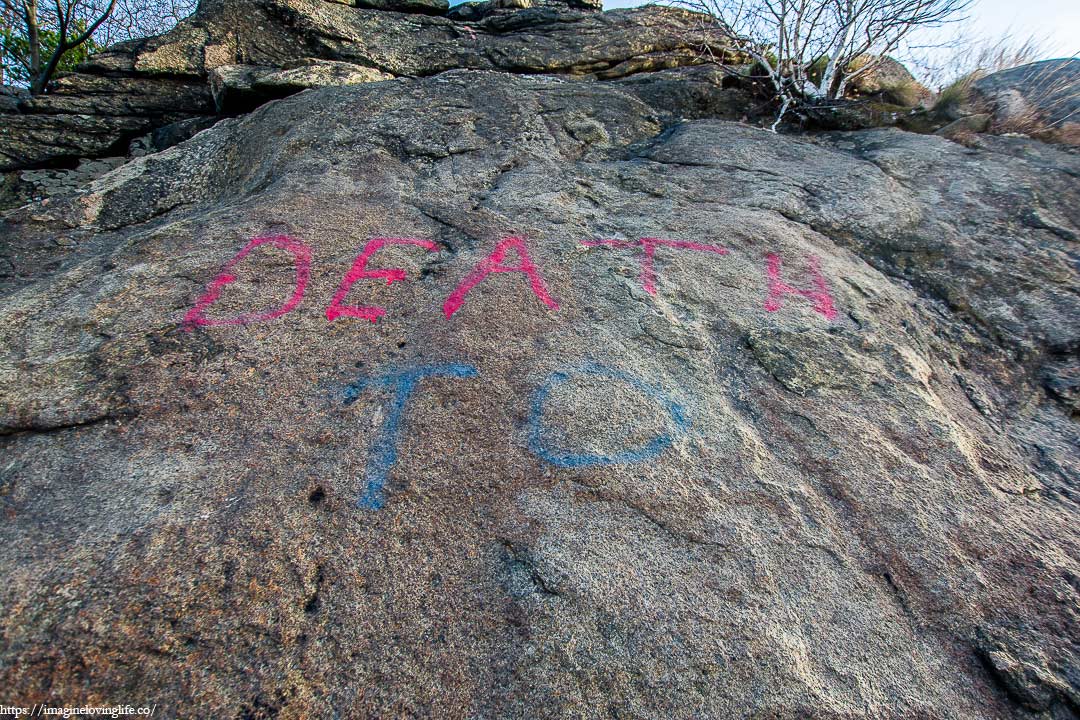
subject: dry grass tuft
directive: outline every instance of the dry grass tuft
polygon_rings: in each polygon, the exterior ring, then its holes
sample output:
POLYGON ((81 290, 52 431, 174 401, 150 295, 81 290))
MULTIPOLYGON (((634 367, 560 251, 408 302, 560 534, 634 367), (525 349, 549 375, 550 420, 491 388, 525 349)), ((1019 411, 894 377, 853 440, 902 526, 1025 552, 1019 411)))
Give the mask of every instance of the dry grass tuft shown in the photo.
POLYGON ((915 107, 924 102, 927 90, 917 80, 909 79, 901 82, 887 89, 891 101, 895 104, 906 107, 915 107))
POLYGON ((979 69, 958 78, 946 86, 940 89, 936 96, 932 108, 934 112, 945 113, 970 104, 972 86, 980 78, 987 74, 979 69))
POLYGON ((926 71, 927 87, 939 87, 932 109, 939 112, 947 112, 969 104, 971 97, 971 88, 976 81, 986 75, 1035 62, 1046 57, 1045 43, 1034 36, 1018 41, 1011 35, 1006 34, 998 38, 957 42, 948 60, 926 71))

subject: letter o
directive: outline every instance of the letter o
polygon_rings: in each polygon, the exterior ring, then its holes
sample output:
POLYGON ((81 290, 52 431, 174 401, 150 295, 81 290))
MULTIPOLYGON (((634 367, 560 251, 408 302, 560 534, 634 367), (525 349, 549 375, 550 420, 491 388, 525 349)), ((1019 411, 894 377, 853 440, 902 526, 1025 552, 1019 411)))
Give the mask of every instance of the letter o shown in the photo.
POLYGON ((569 371, 557 371, 550 374, 533 395, 528 422, 528 446, 529 450, 546 462, 557 467, 576 468, 636 463, 654 458, 671 446, 676 438, 685 434, 690 426, 683 407, 669 398, 662 390, 631 375, 593 363, 589 363, 569 371), (674 432, 662 433, 643 445, 610 455, 579 453, 547 446, 543 439, 543 414, 545 402, 550 391, 573 376, 583 374, 599 376, 627 383, 646 396, 661 403, 668 412, 675 427, 674 432))

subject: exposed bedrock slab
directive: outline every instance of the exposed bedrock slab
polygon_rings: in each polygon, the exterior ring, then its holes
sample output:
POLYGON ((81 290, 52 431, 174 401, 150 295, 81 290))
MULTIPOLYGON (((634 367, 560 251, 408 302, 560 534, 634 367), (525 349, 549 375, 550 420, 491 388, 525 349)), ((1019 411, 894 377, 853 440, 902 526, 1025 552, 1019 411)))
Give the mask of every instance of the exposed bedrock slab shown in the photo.
POLYGON ((1078 337, 1076 155, 1023 138, 991 138, 982 150, 889 130, 798 139, 717 120, 665 120, 633 83, 586 83, 461 70, 433 77, 310 90, 218 124, 163 152, 138 158, 94 181, 83 194, 15 210, 3 220, 0 383, 0 569, 0 687, 19 702, 157 702, 160 717, 702 717, 1067 718, 1078 712, 1078 431, 1069 389, 1078 337))

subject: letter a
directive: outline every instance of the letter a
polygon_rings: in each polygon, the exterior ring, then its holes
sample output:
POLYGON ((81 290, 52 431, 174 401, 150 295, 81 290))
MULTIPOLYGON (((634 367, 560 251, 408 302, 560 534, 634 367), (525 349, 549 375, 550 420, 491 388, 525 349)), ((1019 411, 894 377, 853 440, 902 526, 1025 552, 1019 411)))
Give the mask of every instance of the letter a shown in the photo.
POLYGON ((449 319, 461 308, 469 291, 487 277, 491 273, 520 272, 529 276, 531 290, 552 310, 557 310, 559 305, 549 294, 545 284, 529 255, 523 237, 510 237, 501 241, 488 257, 483 259, 454 290, 445 301, 443 309, 445 317, 449 319), (507 252, 512 247, 521 259, 518 265, 504 265, 503 261, 507 252))
POLYGON ((299 304, 303 297, 310 273, 311 251, 304 243, 287 236, 255 237, 230 260, 225 265, 217 276, 211 281, 206 291, 186 315, 183 322, 184 329, 190 331, 195 326, 242 325, 277 318, 289 312, 299 304), (278 249, 290 252, 293 257, 296 275, 294 291, 291 297, 280 307, 259 313, 246 313, 223 319, 212 319, 205 316, 207 309, 219 299, 222 289, 227 285, 236 281, 236 277, 230 272, 253 250, 263 244, 271 244, 278 249))

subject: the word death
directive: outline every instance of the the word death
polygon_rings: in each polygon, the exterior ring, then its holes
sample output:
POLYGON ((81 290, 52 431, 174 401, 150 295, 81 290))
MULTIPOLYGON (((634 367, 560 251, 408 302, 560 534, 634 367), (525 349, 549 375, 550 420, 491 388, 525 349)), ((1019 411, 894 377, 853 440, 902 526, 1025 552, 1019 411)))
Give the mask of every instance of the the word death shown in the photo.
MULTIPOLYGON (((294 310, 302 301, 309 281, 312 255, 311 249, 301 241, 287 236, 255 237, 223 266, 185 316, 183 325, 188 331, 197 326, 243 325, 274 320, 294 310), (225 286, 236 281, 235 268, 256 249, 265 245, 290 254, 295 268, 295 278, 291 295, 279 307, 222 318, 208 318, 207 311, 218 301, 225 286)), ((507 237, 498 242, 489 254, 477 263, 452 291, 443 303, 443 313, 448 320, 465 304, 469 292, 493 273, 514 273, 522 275, 535 297, 552 311, 559 310, 559 304, 552 296, 522 237, 507 237), (514 260, 506 259, 513 252, 514 260)), ((385 280, 387 285, 408 279, 406 271, 400 268, 369 268, 372 256, 387 245, 413 246, 428 252, 438 252, 440 248, 432 241, 423 239, 379 237, 368 240, 345 275, 325 311, 328 323, 344 318, 358 318, 375 322, 387 312, 384 307, 345 305, 346 298, 354 284, 361 280, 385 280)), ((838 315, 818 258, 812 255, 807 258, 809 287, 801 287, 783 279, 781 256, 777 253, 768 253, 765 258, 765 278, 768 286, 763 308, 771 313, 780 310, 789 295, 810 301, 815 312, 831 321, 838 315)), ((645 293, 655 296, 657 276, 654 257, 660 248, 676 251, 690 251, 723 256, 730 252, 724 247, 699 243, 648 237, 634 241, 601 239, 583 242, 587 247, 608 247, 618 250, 631 250, 639 253, 639 280, 645 293)))

